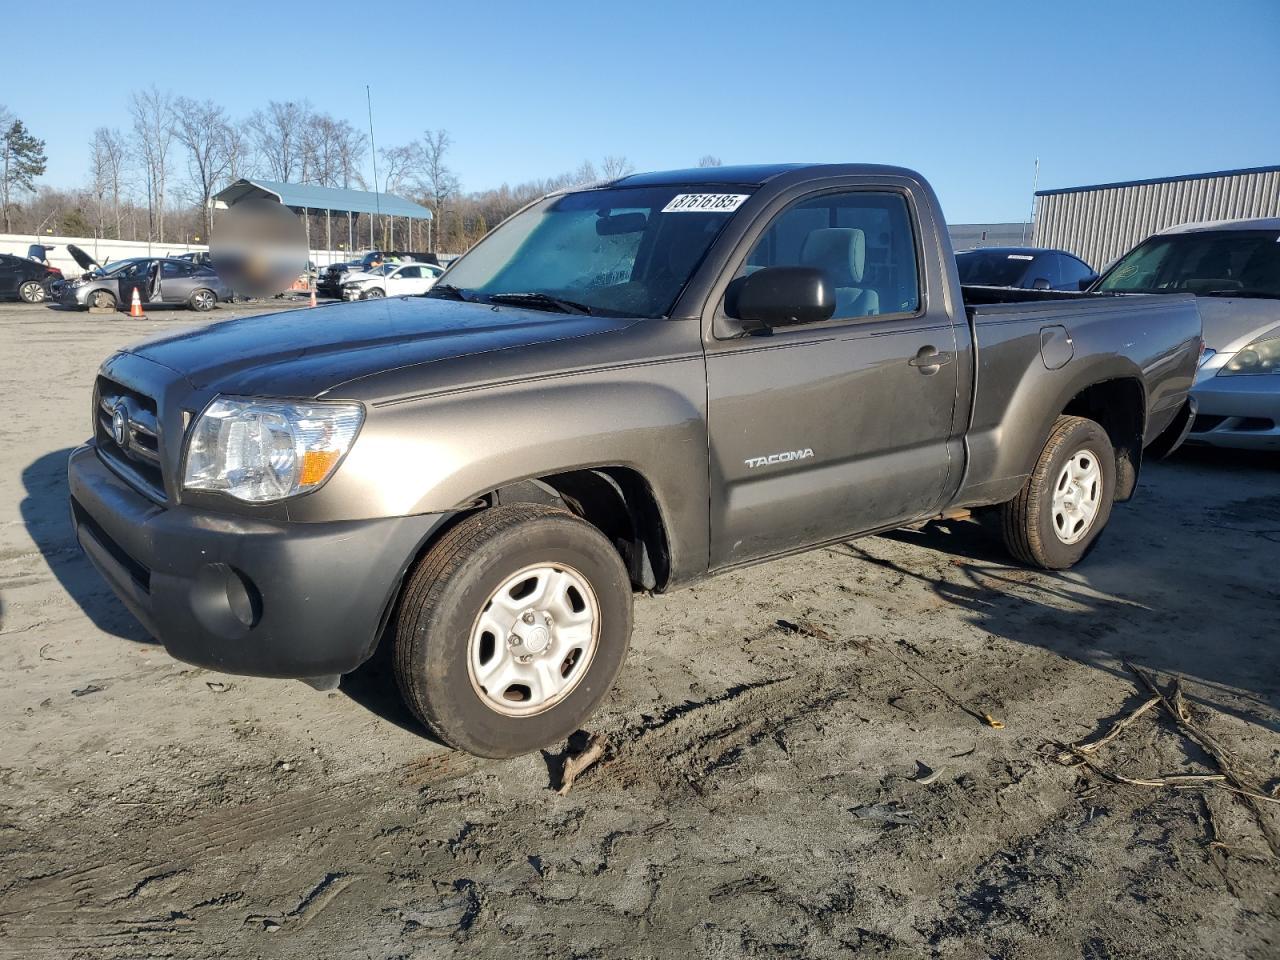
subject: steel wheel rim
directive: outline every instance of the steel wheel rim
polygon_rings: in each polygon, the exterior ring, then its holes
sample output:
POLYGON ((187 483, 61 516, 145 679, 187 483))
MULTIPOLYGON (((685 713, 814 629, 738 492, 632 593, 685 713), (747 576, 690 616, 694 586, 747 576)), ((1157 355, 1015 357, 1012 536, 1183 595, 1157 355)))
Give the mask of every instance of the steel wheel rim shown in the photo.
POLYGON ((569 696, 588 672, 599 644, 599 601, 585 577, 571 567, 557 563, 532 564, 507 578, 491 594, 474 622, 467 644, 468 672, 473 689, 488 708, 504 716, 516 718, 532 716, 549 710, 569 696))
POLYGON ((93 294, 92 305, 98 308, 105 308, 114 305, 114 300, 107 293, 100 291, 93 294))
POLYGON ((1091 449, 1081 449, 1072 454, 1065 463, 1054 484, 1052 504, 1052 523, 1055 535, 1063 544, 1070 545, 1077 543, 1086 536, 1092 527, 1102 501, 1103 479, 1097 455, 1091 449))

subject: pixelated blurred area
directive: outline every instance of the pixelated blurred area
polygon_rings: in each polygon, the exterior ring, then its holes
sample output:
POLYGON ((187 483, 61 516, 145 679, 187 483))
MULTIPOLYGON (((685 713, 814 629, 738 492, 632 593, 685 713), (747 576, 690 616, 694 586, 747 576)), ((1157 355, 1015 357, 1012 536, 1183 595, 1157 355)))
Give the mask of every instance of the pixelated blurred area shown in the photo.
POLYGON ((261 297, 272 296, 287 289, 306 268, 307 258, 305 230, 301 218, 276 201, 254 197, 234 204, 215 223, 210 243, 214 268, 237 294, 261 297))

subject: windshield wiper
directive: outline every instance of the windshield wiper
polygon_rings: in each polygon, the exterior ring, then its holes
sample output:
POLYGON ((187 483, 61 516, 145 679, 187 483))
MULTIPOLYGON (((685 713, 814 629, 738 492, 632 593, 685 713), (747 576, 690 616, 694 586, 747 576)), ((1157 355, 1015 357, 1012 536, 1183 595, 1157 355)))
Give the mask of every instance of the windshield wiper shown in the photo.
POLYGON ((466 302, 475 302, 472 297, 468 295, 467 291, 452 284, 444 283, 445 284, 437 283, 427 292, 426 296, 432 297, 439 293, 441 299, 445 298, 458 300, 466 302))
POLYGON ((508 303, 529 307, 535 309, 553 309, 564 313, 590 315, 593 311, 589 305, 539 292, 511 292, 509 293, 496 293, 488 296, 488 302, 508 303))

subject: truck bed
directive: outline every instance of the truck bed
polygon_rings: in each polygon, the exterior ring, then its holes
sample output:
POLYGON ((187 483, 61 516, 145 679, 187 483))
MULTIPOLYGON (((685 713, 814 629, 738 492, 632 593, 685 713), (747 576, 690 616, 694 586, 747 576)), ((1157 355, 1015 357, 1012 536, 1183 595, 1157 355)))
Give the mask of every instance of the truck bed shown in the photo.
MULTIPOLYGON (((1142 392, 1143 422, 1135 425, 1142 446, 1152 441, 1174 418, 1194 378, 1200 343, 1201 323, 1194 295, 1125 295, 965 286, 961 287, 973 346, 972 394, 963 485, 955 502, 965 507, 1005 501, 1017 492, 1030 470, 1051 422, 1086 387, 1101 382, 1142 392)), ((1140 462, 1140 446, 1130 454, 1133 480, 1140 462)))

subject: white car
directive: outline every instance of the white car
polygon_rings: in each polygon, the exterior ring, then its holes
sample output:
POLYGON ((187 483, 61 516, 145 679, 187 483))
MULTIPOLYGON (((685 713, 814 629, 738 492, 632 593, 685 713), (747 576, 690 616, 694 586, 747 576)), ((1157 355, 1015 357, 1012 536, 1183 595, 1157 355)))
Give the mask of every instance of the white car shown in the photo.
POLYGON ((348 300, 417 295, 427 292, 443 272, 443 268, 429 264, 412 262, 399 264, 387 263, 369 272, 349 273, 341 285, 344 299, 348 300))

